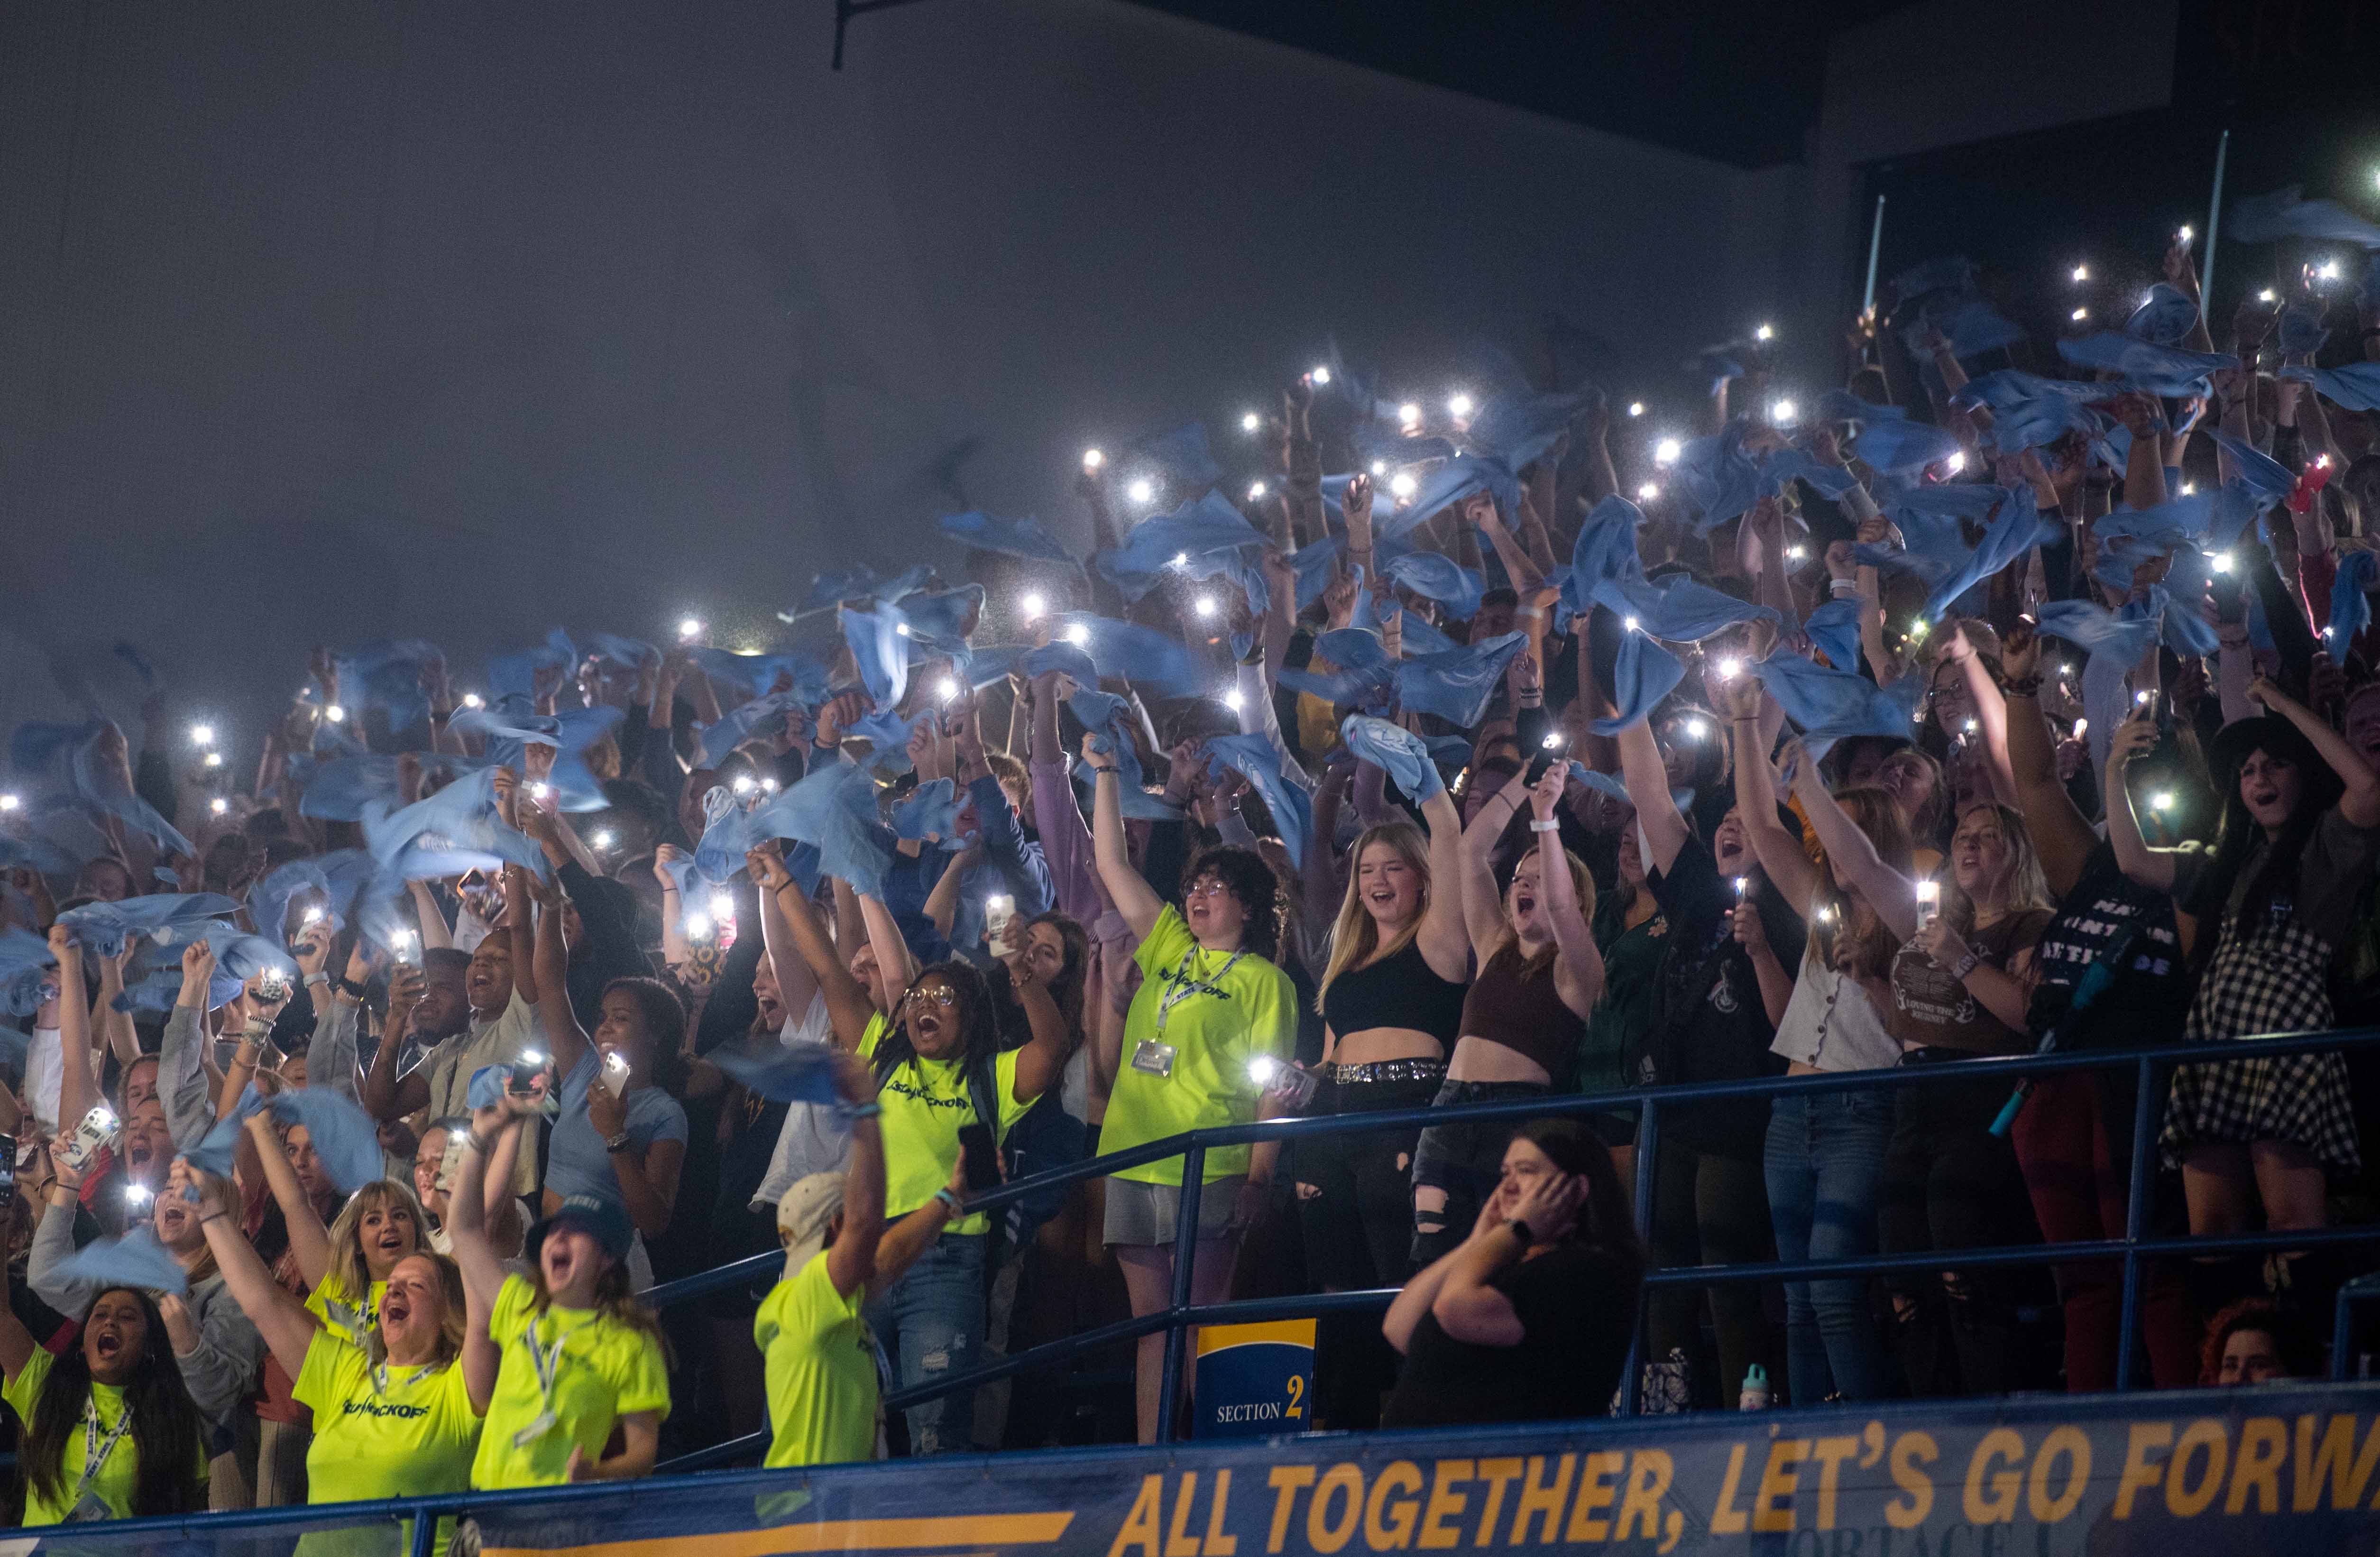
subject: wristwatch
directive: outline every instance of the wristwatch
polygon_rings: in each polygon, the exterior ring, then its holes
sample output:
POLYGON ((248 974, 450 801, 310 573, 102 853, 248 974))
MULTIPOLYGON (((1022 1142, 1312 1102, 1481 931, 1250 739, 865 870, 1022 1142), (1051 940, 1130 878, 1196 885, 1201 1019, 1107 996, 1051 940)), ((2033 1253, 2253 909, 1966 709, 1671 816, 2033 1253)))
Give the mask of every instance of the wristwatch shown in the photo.
POLYGON ((619 1152, 627 1150, 632 1142, 628 1131, 624 1130, 605 1139, 604 1147, 607 1154, 619 1152))

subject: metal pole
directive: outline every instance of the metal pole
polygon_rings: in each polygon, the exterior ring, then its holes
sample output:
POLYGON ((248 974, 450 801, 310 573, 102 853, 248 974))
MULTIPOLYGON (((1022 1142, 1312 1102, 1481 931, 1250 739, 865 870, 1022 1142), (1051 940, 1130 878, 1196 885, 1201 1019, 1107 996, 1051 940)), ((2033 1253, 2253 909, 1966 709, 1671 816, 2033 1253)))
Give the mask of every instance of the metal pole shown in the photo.
POLYGON ((430 1557, 432 1550, 432 1538, 439 1522, 439 1516, 424 1512, 418 1512, 414 1514, 409 1542, 409 1557, 430 1557))
POLYGON ((2126 1247, 2122 1258, 2121 1304, 2115 1387, 2118 1392, 2129 1390, 2133 1384, 2133 1338, 2137 1331, 2141 1271, 2137 1245, 2144 1235, 2154 1182, 2151 1170, 2151 1153, 2154 1142, 2153 1122, 2156 1113, 2155 1063, 2144 1058, 2138 1062, 2125 1237, 2126 1247))
POLYGON ((1176 1256, 1172 1295, 1172 1318, 1167 1328, 1160 1392, 1160 1415, 1156 1429, 1156 1442, 1172 1442, 1175 1408, 1186 1354, 1187 1330, 1179 1314, 1190 1307, 1203 1186, 1204 1148, 1195 1142, 1184 1152, 1183 1179, 1177 1209, 1176 1256))
POLYGON ((1863 313, 1872 310, 1874 305, 1886 196, 1880 193, 1876 197, 1866 270, 1863 306, 1863 313))
POLYGON ((2201 299, 2202 316, 2209 321, 2210 335, 2212 316, 2205 311, 2213 306, 2212 280, 2215 273, 2216 250, 2227 161, 2229 132, 2228 128, 2221 132, 2216 162, 2210 207, 2205 230, 2205 244, 2201 278, 2201 299))
MULTIPOLYGON (((1641 1103, 1633 1159, 1635 1176, 1635 1220, 1641 1244, 1648 1250, 1648 1271, 1650 1266, 1651 1234, 1658 1140, 1658 1102, 1649 1097, 1641 1103)), ((1632 1417, 1638 1414, 1648 1295, 1640 1293, 1632 1319, 1632 1333, 1621 1369, 1619 1409, 1620 1416, 1632 1417)))

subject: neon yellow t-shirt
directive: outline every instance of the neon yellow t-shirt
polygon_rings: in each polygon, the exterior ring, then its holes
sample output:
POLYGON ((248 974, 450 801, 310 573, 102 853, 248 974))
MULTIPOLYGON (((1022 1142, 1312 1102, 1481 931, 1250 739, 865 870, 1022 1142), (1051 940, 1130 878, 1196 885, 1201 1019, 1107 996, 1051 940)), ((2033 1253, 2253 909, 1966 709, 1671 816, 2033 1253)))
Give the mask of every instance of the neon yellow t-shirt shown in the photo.
MULTIPOLYGON (((1135 955, 1146 977, 1128 1011, 1120 1064, 1099 1142, 1105 1154, 1191 1130, 1251 1121, 1260 1089, 1248 1074, 1249 1063, 1261 1054, 1286 1061, 1294 1052, 1296 1001, 1291 979, 1263 957, 1201 950, 1178 909, 1168 904, 1135 955), (1135 1067, 1132 1061, 1145 1040, 1175 1049, 1170 1074, 1161 1077, 1135 1067)), ((1251 1148, 1242 1145, 1208 1151, 1202 1177, 1207 1181, 1248 1172, 1251 1148)), ((1153 1184, 1180 1185, 1183 1162, 1177 1156, 1122 1171, 1115 1177, 1153 1184)))
POLYGON ((337 1275, 327 1273, 322 1283, 306 1296, 304 1307, 322 1322, 327 1332, 351 1345, 362 1346, 376 1325, 379 1309, 386 1290, 386 1280, 372 1280, 366 1301, 358 1310, 347 1295, 337 1275), (346 1322, 348 1313, 356 1316, 354 1324, 346 1322), (331 1307, 333 1302, 340 1306, 336 1311, 331 1307))
MULTIPOLYGON (((947 1185, 960 1153, 958 1131, 978 1119, 962 1064, 913 1057, 886 1077, 877 1096, 883 1111, 879 1120, 885 1161, 887 1217, 896 1219, 926 1205, 947 1185)), ((999 1054, 993 1069, 999 1117, 994 1139, 1003 1139, 1008 1129, 1032 1104, 1015 1101, 1014 1089, 1020 1050, 999 1054)), ((880 1014, 863 1036, 857 1056, 869 1063, 891 1027, 880 1014)), ((989 1228, 988 1215, 977 1212, 947 1229, 961 1235, 984 1234, 989 1228)))
POLYGON ((502 1352, 502 1364, 471 1471, 471 1487, 489 1490, 565 1482, 571 1450, 578 1447, 590 1462, 601 1454, 617 1417, 647 1410, 667 1417, 672 1399, 661 1345, 654 1336, 599 1313, 550 1304, 542 1313, 534 1311, 535 1290, 529 1280, 508 1274, 491 1317, 489 1333, 502 1352), (548 1406, 527 1341, 533 1322, 540 1347, 549 1353, 559 1344, 552 1404, 548 1406), (527 1444, 516 1445, 515 1439, 550 1408, 555 1423, 527 1444))
POLYGON ((780 1467, 872 1460, 880 1390, 872 1342, 860 1312, 866 1294, 865 1283, 847 1296, 837 1293, 822 1252, 772 1289, 755 1316, 754 1339, 764 1356, 772 1441, 763 1466, 780 1467))
MULTIPOLYGON (((330 1503, 467 1490, 482 1420, 472 1406, 460 1361, 418 1368, 387 1365, 378 1380, 364 1350, 324 1330, 312 1338, 291 1396, 313 1411, 313 1439, 308 1454, 309 1502, 330 1503)), ((386 1554, 409 1551, 409 1521, 404 1521, 395 1545, 384 1523, 351 1530, 313 1532, 299 1540, 300 1557, 327 1557, 343 1552, 386 1554)))
MULTIPOLYGON (((66 1439, 56 1502, 45 1497, 29 1476, 26 1479, 26 1503, 23 1520, 25 1527, 61 1525, 76 1504, 89 1449, 86 1424, 76 1427, 66 1439)), ((106 1506, 112 1518, 129 1518, 139 1477, 139 1453, 130 1429, 126 1429, 91 1478, 88 1490, 106 1506)), ((42 1388, 56 1361, 48 1350, 36 1346, 15 1379, 1 1393, 29 1430, 42 1388)), ((89 1389, 103 1443, 125 1411, 124 1390, 93 1380, 89 1389)), ((193 1470, 193 1482, 203 1488, 209 1475, 202 1442, 193 1470)))

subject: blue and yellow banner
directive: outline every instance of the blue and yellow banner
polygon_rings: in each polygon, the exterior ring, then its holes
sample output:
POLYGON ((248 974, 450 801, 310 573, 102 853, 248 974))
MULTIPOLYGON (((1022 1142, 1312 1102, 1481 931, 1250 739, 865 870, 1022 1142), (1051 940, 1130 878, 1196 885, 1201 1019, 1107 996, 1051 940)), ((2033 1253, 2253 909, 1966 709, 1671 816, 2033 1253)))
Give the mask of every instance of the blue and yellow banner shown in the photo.
MULTIPOLYGON (((670 1478, 610 1488, 502 1495, 471 1507, 480 1557, 774 1557, 777 1553, 1018 1554, 1022 1557, 1347 1557, 1383 1552, 1512 1552, 1585 1548, 1672 1554, 1760 1553, 1787 1557, 2249 1557, 2380 1552, 2380 1385, 2337 1385, 2063 1397, 1372 1434, 1231 1439, 1163 1448, 1085 1450, 670 1478)), ((170 1551, 177 1557, 278 1557, 297 1531, 226 1515, 184 1521, 169 1534, 85 1526, 10 1543, 13 1551, 170 1551)), ((397 1554, 391 1510, 378 1520, 381 1549, 397 1554)), ((325 1526, 370 1516, 355 1508, 319 1511, 325 1526)))

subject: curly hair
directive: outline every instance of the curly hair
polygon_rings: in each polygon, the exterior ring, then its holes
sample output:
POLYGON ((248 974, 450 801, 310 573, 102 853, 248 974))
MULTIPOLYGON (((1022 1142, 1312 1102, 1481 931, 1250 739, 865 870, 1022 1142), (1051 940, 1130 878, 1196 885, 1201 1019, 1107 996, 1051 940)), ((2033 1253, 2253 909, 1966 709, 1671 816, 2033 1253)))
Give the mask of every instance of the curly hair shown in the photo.
MULTIPOLYGON (((956 1022, 964 1040, 957 1062, 966 1071, 991 1061, 1000 1052, 1000 1037, 993 1000, 984 976, 971 964, 954 958, 932 963, 920 969, 909 987, 912 991, 930 977, 942 979, 957 993, 956 1022)), ((899 1067, 918 1058, 907 1025, 905 994, 894 1006, 890 1028, 879 1041, 872 1056, 871 1067, 880 1088, 899 1067)))
POLYGON ((1241 906, 1245 917, 1240 951, 1278 962, 1281 924, 1280 888, 1270 868, 1256 851, 1235 845, 1220 845, 1204 849, 1193 858, 1181 878, 1184 895, 1200 880, 1213 876, 1241 906))

